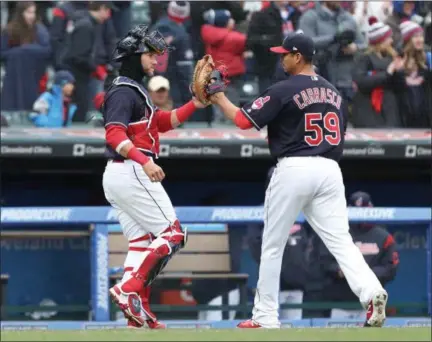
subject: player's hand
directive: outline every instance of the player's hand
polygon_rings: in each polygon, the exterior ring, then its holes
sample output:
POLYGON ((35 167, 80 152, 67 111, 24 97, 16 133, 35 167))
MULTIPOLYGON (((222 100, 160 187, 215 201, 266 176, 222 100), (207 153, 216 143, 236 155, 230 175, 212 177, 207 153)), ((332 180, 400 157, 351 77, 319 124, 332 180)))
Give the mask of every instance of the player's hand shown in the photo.
POLYGON ((216 93, 210 96, 209 99, 210 100, 212 104, 216 104, 216 105, 222 100, 225 95, 223 92, 218 92, 220 93, 216 93))
POLYGON ((195 107, 200 109, 203 108, 204 108, 211 104, 210 103, 208 104, 204 104, 197 99, 197 98, 193 96, 192 99, 193 104, 194 102, 195 107))
POLYGON ((150 161, 145 164, 142 167, 144 171, 149 178, 152 182, 161 182, 165 177, 164 171, 163 171, 161 167, 156 164, 152 161, 150 161))
MULTIPOLYGON (((225 95, 224 92, 219 92, 209 96, 209 99, 212 104, 218 104, 218 103, 224 96, 225 95)), ((214 83, 215 81, 216 80, 212 79, 211 78, 210 83, 214 83)))

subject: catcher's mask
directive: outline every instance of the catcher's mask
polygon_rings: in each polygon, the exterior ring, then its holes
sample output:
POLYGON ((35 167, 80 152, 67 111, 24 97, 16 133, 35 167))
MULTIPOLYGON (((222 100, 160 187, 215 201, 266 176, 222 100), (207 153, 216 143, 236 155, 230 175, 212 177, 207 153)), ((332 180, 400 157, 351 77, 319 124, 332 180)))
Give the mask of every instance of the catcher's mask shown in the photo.
POLYGON ((118 62, 129 56, 136 54, 141 54, 150 52, 154 52, 160 55, 173 50, 175 48, 167 44, 162 34, 156 30, 149 33, 148 25, 138 25, 131 30, 130 30, 126 36, 118 42, 113 55, 113 61, 118 62))

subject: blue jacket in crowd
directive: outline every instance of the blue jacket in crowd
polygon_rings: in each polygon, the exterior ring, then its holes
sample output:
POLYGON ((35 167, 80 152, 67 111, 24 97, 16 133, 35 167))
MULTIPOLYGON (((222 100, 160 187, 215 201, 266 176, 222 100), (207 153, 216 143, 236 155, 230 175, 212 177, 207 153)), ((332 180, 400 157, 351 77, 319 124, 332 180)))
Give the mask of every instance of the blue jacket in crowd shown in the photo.
POLYGON ((34 105, 34 109, 38 111, 40 107, 47 108, 46 114, 43 114, 34 112, 30 114, 30 118, 37 127, 44 127, 57 128, 62 127, 69 126, 76 111, 77 107, 75 104, 70 104, 68 108, 67 118, 64 118, 64 99, 62 91, 62 87, 59 85, 53 85, 50 91, 47 91, 40 95, 34 105))

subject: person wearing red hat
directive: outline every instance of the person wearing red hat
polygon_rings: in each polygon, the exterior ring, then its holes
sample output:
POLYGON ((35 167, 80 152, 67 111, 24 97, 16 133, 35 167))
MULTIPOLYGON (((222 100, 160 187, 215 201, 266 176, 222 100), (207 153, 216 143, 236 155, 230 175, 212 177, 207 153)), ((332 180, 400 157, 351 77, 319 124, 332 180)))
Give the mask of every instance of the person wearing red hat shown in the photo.
POLYGON ((364 128, 395 127, 401 127, 402 124, 396 94, 400 87, 401 81, 401 71, 403 68, 403 62, 401 58, 393 47, 392 30, 389 26, 379 21, 374 17, 369 17, 369 29, 367 33, 369 44, 367 51, 360 56, 356 61, 353 73, 353 80, 355 83, 357 91, 353 99, 352 116, 353 127, 364 128))

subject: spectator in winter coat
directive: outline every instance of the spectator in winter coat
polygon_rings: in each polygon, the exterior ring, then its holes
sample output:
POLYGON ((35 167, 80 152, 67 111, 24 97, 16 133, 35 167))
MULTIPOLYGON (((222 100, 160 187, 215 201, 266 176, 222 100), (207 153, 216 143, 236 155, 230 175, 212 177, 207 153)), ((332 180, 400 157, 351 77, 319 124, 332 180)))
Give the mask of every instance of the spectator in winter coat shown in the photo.
POLYGON ((400 26, 401 36, 403 44, 404 66, 405 81, 404 86, 398 96, 400 110, 404 127, 415 128, 430 128, 432 121, 432 88, 431 84, 432 80, 431 61, 431 51, 425 51, 424 36, 424 32, 421 26, 414 22, 410 21, 405 21, 400 26))
MULTIPOLYGON (((64 55, 67 48, 68 40, 68 34, 74 30, 75 23, 82 17, 88 16, 89 1, 67 1, 54 8, 53 13, 53 21, 50 28, 51 42, 53 49, 53 57, 55 70, 59 70, 66 67, 62 64, 64 55)), ((94 59, 98 67, 99 72, 93 73, 88 86, 89 99, 102 90, 103 86, 103 79, 111 65, 111 56, 116 44, 118 35, 116 35, 113 19, 109 18, 100 25, 98 25, 95 34, 94 59)), ((90 103, 89 108, 91 110, 95 109, 93 103, 90 103)), ((112 13, 118 13, 117 8, 112 5, 111 9, 117 9, 112 13)), ((123 2, 127 5, 129 2, 123 2)))
MULTIPOLYGON (((74 26, 74 22, 83 16, 88 15, 89 1, 67 1, 62 3, 53 9, 53 19, 50 28, 50 35, 53 52, 54 65, 56 69, 61 68, 62 57, 62 53, 64 53, 67 33, 72 31, 74 26)), ((116 45, 117 39, 120 35, 116 33, 112 19, 107 19, 102 25, 101 30, 98 31, 97 46, 96 51, 98 63, 101 65, 105 65, 110 63, 112 51, 113 51, 116 45)))
MULTIPOLYGON (((235 22, 231 17, 231 13, 227 10, 211 10, 205 12, 206 24, 201 27, 201 36, 205 46, 205 53, 211 55, 217 66, 222 65, 226 66, 228 75, 230 80, 227 90, 228 95, 235 104, 239 105, 240 98, 240 94, 239 90, 242 85, 242 78, 246 70, 243 54, 245 50, 246 39, 246 35, 234 30, 235 22)), ((223 114, 216 105, 214 108, 216 120, 225 121, 223 114)))
POLYGON ((53 56, 53 65, 56 70, 60 70, 62 67, 61 63, 62 61, 62 54, 64 53, 66 41, 66 34, 72 31, 73 27, 73 22, 82 14, 87 13, 88 1, 66 1, 53 8, 52 15, 53 16, 51 25, 49 29, 50 35, 50 40, 53 56))
POLYGON ((173 99, 175 108, 188 101, 190 96, 189 87, 193 70, 193 55, 190 38, 185 28, 184 23, 190 16, 190 4, 186 1, 171 1, 168 6, 167 15, 156 22, 152 30, 157 30, 163 35, 168 43, 175 48, 175 50, 158 57, 158 64, 156 67, 156 74, 161 75, 169 79, 171 83, 171 92, 173 99))
POLYGON ((121 37, 126 36, 131 27, 132 17, 132 1, 126 1, 114 1, 114 6, 118 9, 113 12, 112 19, 116 34, 117 37, 121 37))
POLYGON ((336 1, 325 1, 327 2, 317 3, 315 7, 304 13, 299 22, 299 28, 306 34, 313 38, 317 52, 317 64, 319 74, 329 80, 341 93, 343 100, 343 111, 348 113, 348 104, 350 104, 354 95, 354 90, 352 84, 352 73, 354 65, 354 58, 357 51, 366 47, 363 37, 358 29, 354 17, 340 6, 340 2, 336 1))
POLYGON ((39 97, 35 102, 33 106, 34 112, 30 113, 30 118, 37 127, 44 127, 57 128, 69 126, 71 123, 76 110, 76 105, 71 103, 71 97, 74 89, 75 77, 68 71, 62 70, 56 72, 53 84, 50 90, 43 93, 39 97))
POLYGON ((91 99, 98 92, 90 87, 93 78, 103 81, 107 75, 107 70, 104 64, 105 61, 98 52, 101 48, 100 45, 101 31, 105 22, 111 18, 112 3, 108 1, 97 1, 89 3, 88 10, 77 18, 73 23, 72 29, 66 33, 65 50, 61 64, 74 75, 76 82, 76 86, 74 94, 74 101, 78 107, 76 115, 74 117, 74 121, 85 122, 91 99))
POLYGON ((36 13, 36 7, 34 2, 18 2, 13 17, 2 34, 1 39, 0 55, 2 60, 5 64, 5 74, 3 82, 1 105, 1 110, 16 111, 27 111, 31 110, 34 102, 40 93, 39 90, 39 82, 45 73, 48 64, 51 51, 49 43, 49 37, 47 29, 41 24, 37 22, 36 13))
POLYGON ((225 9, 230 11, 232 17, 237 24, 246 20, 247 12, 243 8, 242 2, 238 1, 193 1, 193 6, 191 6, 191 15, 190 19, 191 23, 190 32, 193 52, 196 60, 200 59, 205 53, 204 45, 201 39, 201 28, 206 22, 204 17, 204 13, 211 9, 217 10, 221 9, 225 9))
POLYGON ((393 13, 386 19, 385 23, 390 26, 393 32, 393 37, 395 45, 398 48, 402 46, 402 42, 400 29, 399 25, 404 21, 410 20, 416 22, 420 24, 423 22, 423 19, 418 13, 420 6, 420 1, 393 1, 393 13))
MULTIPOLYGON (((46 27, 50 26, 50 21, 48 17, 48 10, 53 6, 55 2, 53 1, 37 1, 35 2, 36 8, 36 17, 40 19, 41 23, 46 27)), ((2 6, 4 2, 5 4, 8 9, 9 14, 14 13, 16 9, 16 6, 19 1, 2 1, 2 6)), ((8 15, 8 24, 10 19, 11 21, 11 15, 8 15)))
POLYGON ((234 30, 235 22, 231 17, 231 13, 227 10, 209 10, 206 14, 207 24, 203 25, 201 29, 201 36, 205 46, 205 54, 211 54, 217 66, 221 64, 226 65, 228 76, 233 83, 234 79, 242 76, 245 72, 245 68, 243 54, 245 50, 246 38, 247 36, 234 30))
POLYGON ((280 44, 284 37, 297 29, 299 19, 302 13, 297 7, 298 2, 282 1, 274 1, 260 11, 253 13, 248 29, 247 36, 247 49, 253 52, 255 60, 255 71, 259 80, 259 88, 260 92, 265 91, 273 82, 273 78, 279 61, 277 55, 269 53, 270 47, 280 44))
POLYGON ((353 74, 353 79, 356 85, 357 89, 353 102, 352 124, 357 128, 401 127, 401 119, 396 94, 403 84, 403 80, 401 72, 403 68, 403 61, 392 46, 392 31, 389 26, 377 21, 375 17, 370 17, 370 27, 368 33, 369 47, 367 51, 359 57, 356 63, 353 74))

